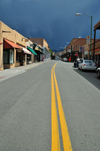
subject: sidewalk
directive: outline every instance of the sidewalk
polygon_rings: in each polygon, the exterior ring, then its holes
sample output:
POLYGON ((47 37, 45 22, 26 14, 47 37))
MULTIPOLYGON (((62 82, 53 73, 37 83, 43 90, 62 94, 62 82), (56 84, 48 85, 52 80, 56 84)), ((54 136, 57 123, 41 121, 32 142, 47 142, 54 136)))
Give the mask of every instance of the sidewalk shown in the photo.
POLYGON ((12 77, 23 73, 30 69, 42 64, 48 62, 49 60, 43 62, 42 61, 40 62, 30 64, 23 66, 16 67, 11 69, 6 69, 2 71, 0 71, 0 82, 3 81, 12 77))

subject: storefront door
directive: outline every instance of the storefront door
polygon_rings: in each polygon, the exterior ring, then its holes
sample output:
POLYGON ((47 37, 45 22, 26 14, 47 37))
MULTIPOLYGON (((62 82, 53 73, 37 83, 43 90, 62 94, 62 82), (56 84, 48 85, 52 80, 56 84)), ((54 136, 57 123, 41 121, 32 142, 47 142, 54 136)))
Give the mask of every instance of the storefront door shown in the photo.
POLYGON ((10 64, 13 64, 14 62, 14 51, 12 50, 10 50, 10 64))

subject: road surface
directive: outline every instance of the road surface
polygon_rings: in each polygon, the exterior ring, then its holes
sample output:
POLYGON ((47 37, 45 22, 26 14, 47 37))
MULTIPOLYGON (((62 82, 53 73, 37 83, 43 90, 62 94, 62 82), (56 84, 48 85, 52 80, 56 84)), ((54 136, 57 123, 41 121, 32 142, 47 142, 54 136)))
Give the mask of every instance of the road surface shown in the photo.
POLYGON ((92 72, 83 72, 73 67, 73 63, 69 63, 58 61, 53 60, 53 61, 46 62, 34 68, 30 68, 23 73, 0 82, 0 151, 63 151, 100 151, 100 79, 96 78, 96 73, 92 72))

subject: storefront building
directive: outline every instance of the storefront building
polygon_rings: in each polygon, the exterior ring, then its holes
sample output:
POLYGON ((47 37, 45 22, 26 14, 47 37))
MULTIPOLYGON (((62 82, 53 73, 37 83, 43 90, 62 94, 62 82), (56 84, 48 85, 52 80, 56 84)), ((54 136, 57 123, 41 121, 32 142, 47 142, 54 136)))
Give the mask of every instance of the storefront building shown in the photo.
POLYGON ((0 43, 1 41, 0 46, 0 69, 1 71, 7 68, 12 68, 22 65, 26 65, 27 63, 27 56, 30 56, 30 59, 32 54, 31 52, 27 50, 26 45, 26 38, 19 33, 17 31, 13 30, 5 24, 4 23, 0 21, 0 43))
POLYGON ((35 59, 34 58, 37 57, 37 54, 31 47, 27 46, 27 48, 31 53, 32 51, 33 56, 33 60, 35 61, 35 59))
POLYGON ((100 39, 96 39, 95 42, 95 50, 94 47, 94 43, 92 43, 92 58, 96 63, 99 59, 100 61, 100 39))
POLYGON ((85 44, 84 46, 83 44, 84 50, 84 51, 82 55, 82 58, 86 60, 89 60, 90 54, 90 44, 85 44))
POLYGON ((35 57, 37 57, 37 53, 35 53, 35 51, 33 49, 33 42, 32 41, 28 39, 27 43, 26 41, 26 45, 27 49, 33 54, 30 56, 28 54, 27 61, 28 63, 32 63, 35 62, 35 57), (30 59, 30 57, 31 57, 31 58, 30 59))
POLYGON ((100 30, 100 20, 94 27, 94 43, 92 45, 92 55, 93 61, 97 61, 100 60, 100 39, 97 40, 96 37, 96 31, 99 30, 100 30))
POLYGON ((40 45, 36 45, 35 49, 35 53, 36 52, 38 56, 37 55, 37 60, 38 62, 42 61, 42 60, 44 53, 42 47, 40 45))
POLYGON ((75 54, 74 57, 75 55, 74 60, 76 56, 77 57, 82 58, 82 52, 80 52, 80 47, 81 47, 86 44, 86 38, 79 38, 75 40, 77 41, 73 42, 73 39, 71 43, 72 43, 72 52, 76 53, 75 54))
POLYGON ((50 59, 50 55, 49 46, 47 42, 44 38, 28 38, 33 42, 34 46, 33 44, 33 50, 36 51, 37 55, 37 61, 41 61, 43 56, 45 60, 46 59, 50 59))
POLYGON ((66 57, 67 59, 71 58, 72 63, 77 57, 82 58, 83 56, 82 57, 82 52, 80 52, 80 47, 81 47, 86 44, 86 38, 74 38, 70 41, 72 42, 65 48, 64 52, 61 56, 62 58, 66 57))

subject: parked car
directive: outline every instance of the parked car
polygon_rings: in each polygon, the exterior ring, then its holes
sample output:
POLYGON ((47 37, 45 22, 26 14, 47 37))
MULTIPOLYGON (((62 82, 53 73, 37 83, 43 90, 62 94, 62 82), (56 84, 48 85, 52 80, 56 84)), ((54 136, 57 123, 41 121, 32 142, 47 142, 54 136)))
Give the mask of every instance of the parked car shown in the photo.
POLYGON ((66 62, 67 62, 67 58, 63 58, 63 61, 66 62))
POLYGON ((100 61, 99 59, 96 63, 98 69, 100 66, 100 61))
POLYGON ((97 77, 100 78, 100 66, 98 69, 97 67, 96 74, 97 72, 97 77))
POLYGON ((83 59, 80 59, 78 62, 78 67, 79 65, 79 64, 83 63, 83 59))
POLYGON ((55 59, 55 60, 59 60, 59 59, 58 55, 55 59))
POLYGON ((78 69, 85 70, 94 70, 95 72, 96 68, 96 64, 91 60, 83 60, 83 62, 79 64, 78 69))

